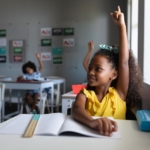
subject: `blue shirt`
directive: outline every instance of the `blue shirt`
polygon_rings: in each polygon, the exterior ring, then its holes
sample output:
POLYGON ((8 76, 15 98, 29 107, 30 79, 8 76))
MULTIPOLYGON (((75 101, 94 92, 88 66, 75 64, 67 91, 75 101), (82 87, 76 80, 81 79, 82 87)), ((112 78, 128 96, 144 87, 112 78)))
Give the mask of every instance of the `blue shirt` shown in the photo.
POLYGON ((24 80, 40 80, 41 74, 40 72, 35 72, 32 74, 24 74, 23 76, 24 80))

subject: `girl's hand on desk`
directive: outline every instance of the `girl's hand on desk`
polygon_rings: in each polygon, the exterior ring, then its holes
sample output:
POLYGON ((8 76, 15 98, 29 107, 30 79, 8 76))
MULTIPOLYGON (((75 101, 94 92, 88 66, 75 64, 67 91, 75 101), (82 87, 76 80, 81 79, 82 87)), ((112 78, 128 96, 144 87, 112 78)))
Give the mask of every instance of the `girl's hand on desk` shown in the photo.
POLYGON ((91 120, 89 126, 94 129, 99 130, 100 134, 108 136, 110 136, 113 134, 111 133, 117 131, 118 127, 117 128, 117 123, 114 121, 107 118, 101 118, 97 119, 91 120))

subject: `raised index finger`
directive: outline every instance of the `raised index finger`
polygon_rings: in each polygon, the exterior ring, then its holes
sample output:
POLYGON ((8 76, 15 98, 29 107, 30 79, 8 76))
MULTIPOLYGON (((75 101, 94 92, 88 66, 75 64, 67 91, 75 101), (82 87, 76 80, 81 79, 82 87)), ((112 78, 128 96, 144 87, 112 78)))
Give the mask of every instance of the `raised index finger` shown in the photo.
POLYGON ((121 12, 120 6, 118 6, 118 12, 121 12))

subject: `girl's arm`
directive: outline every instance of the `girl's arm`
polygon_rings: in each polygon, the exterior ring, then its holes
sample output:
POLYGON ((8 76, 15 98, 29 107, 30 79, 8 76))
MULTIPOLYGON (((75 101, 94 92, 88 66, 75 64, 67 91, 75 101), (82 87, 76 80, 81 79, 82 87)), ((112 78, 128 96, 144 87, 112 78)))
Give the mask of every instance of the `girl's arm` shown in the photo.
POLYGON ((40 67, 39 68, 39 72, 42 72, 43 68, 43 64, 40 58, 40 56, 37 52, 35 55, 37 57, 40 67))
POLYGON ((88 71, 88 69, 90 57, 94 48, 94 41, 90 41, 88 44, 88 51, 83 61, 83 65, 86 71, 87 73, 88 71))
POLYGON ((73 106, 72 111, 73 118, 78 121, 84 124, 89 127, 99 131, 101 135, 111 136, 112 132, 116 131, 118 127, 117 126, 116 122, 113 121, 108 119, 109 118, 104 118, 94 119, 87 113, 85 109, 86 99, 85 95, 83 93, 79 93, 76 98, 76 100, 73 106))
POLYGON ((118 72, 119 70, 118 75, 118 79, 117 83, 116 88, 118 92, 118 93, 123 100, 127 99, 126 98, 126 96, 128 91, 129 79, 129 66, 128 64, 129 56, 128 41, 126 31, 126 27, 124 19, 124 15, 121 11, 119 6, 118 5, 118 10, 113 13, 111 13, 112 18, 114 22, 118 27, 119 33, 119 61, 118 72))

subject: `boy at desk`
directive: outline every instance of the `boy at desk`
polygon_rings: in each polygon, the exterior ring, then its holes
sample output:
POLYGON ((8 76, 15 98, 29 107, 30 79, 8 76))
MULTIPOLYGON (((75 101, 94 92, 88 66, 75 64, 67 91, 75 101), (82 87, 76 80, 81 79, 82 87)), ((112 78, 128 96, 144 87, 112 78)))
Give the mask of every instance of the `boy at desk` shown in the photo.
MULTIPOLYGON (((36 80, 36 81, 40 80, 42 69, 43 71, 43 64, 40 58, 40 56, 37 52, 35 55, 38 61, 40 66, 38 72, 36 66, 33 62, 29 61, 22 66, 22 71, 24 75, 18 78, 18 80, 36 80)), ((36 90, 27 90, 26 96, 25 98, 27 103, 30 108, 30 113, 36 113, 35 108, 39 95, 40 97, 39 92, 39 90, 38 89, 36 90)))

